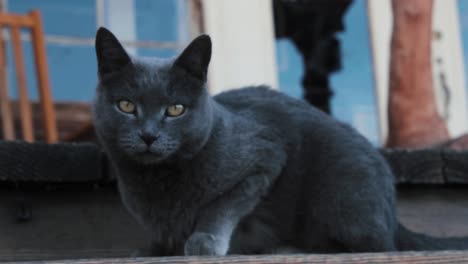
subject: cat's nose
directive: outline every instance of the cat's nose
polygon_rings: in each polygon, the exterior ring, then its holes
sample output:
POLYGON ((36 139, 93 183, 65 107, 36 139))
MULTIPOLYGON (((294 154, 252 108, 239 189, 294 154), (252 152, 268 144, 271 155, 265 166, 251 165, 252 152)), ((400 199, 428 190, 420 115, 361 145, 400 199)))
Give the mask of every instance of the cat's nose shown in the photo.
POLYGON ((140 136, 140 138, 144 141, 147 146, 153 145, 151 144, 158 139, 158 136, 156 135, 151 134, 147 133, 142 133, 140 136))

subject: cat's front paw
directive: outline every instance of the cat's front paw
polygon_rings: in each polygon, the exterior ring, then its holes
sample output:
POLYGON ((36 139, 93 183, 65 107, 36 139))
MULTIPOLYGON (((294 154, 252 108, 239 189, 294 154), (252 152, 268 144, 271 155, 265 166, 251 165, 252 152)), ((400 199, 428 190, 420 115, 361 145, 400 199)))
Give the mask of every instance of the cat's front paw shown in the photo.
POLYGON ((184 252, 186 256, 203 255, 214 256, 218 256, 225 255, 227 250, 223 248, 223 242, 218 240, 214 235, 208 233, 194 232, 185 243, 184 252))

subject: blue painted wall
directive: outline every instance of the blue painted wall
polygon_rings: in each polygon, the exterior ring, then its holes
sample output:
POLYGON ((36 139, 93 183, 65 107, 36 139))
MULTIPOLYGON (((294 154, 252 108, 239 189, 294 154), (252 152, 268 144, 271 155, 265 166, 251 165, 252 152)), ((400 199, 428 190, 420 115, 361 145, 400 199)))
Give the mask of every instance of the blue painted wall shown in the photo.
MULTIPOLYGON (((94 50, 92 46, 77 46, 46 44, 46 51, 48 56, 49 74, 53 98, 57 100, 81 100, 85 101, 91 99, 96 81, 96 66, 94 54, 94 50)), ((45 33, 52 35, 83 37, 90 38, 94 36, 96 29, 96 19, 95 4, 94 0, 67 1, 55 0, 40 1, 30 0, 16 0, 8 2, 8 8, 10 12, 23 13, 28 13, 32 8, 41 10, 43 20, 45 33)), ((37 90, 35 81, 31 46, 29 42, 23 42, 27 67, 28 87, 32 98, 37 98, 37 90)), ((16 84, 12 67, 9 67, 10 71, 9 76, 9 81, 12 94, 16 94, 16 84)), ((12 62, 11 52, 9 52, 8 62, 12 62)))
MULTIPOLYGON (((97 79, 96 72, 97 71, 95 58, 94 47, 87 45, 67 45, 47 44, 46 49, 48 60, 51 88, 54 100, 88 101, 92 100, 97 79)), ((8 11, 19 13, 26 13, 33 9, 38 9, 42 12, 45 34, 52 35, 93 38, 97 29, 96 4, 94 0, 65 1, 61 0, 15 0, 8 2, 8 11)), ((176 1, 158 0, 137 0, 135 4, 137 35, 139 40, 177 41, 179 19, 176 11, 176 1)), ((37 91, 33 65, 31 45, 28 41, 23 43, 27 67, 28 87, 32 99, 37 98, 37 91)), ((170 57, 176 54, 176 50, 164 49, 154 49, 142 48, 137 51, 139 55, 148 56, 170 57)), ((17 96, 13 67, 9 67, 9 80, 12 96, 17 96)), ((13 63, 11 49, 8 48, 8 62, 13 63)))

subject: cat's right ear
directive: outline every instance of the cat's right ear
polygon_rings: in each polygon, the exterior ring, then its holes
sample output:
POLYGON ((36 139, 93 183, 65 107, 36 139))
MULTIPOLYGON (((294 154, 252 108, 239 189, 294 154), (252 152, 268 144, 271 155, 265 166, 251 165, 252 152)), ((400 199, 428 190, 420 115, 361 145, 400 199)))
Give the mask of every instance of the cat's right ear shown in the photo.
POLYGON ((207 35, 200 35, 191 42, 188 46, 176 60, 174 63, 174 65, 183 69, 194 77, 198 78, 199 80, 206 81, 208 68, 210 62, 212 50, 212 45, 210 37, 207 35))
POLYGON ((97 32, 95 42, 95 47, 97 59, 99 78, 118 72, 130 63, 131 63, 131 59, 121 44, 115 36, 107 29, 103 27, 100 27, 97 32))

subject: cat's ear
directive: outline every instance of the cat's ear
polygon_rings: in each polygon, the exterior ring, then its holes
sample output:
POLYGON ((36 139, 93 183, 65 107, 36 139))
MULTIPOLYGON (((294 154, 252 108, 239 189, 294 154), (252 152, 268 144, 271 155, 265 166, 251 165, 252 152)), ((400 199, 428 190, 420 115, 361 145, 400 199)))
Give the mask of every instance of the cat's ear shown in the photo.
POLYGON ((121 44, 118 40, 110 31, 103 27, 100 27, 97 32, 95 42, 95 47, 98 65, 98 72, 100 77, 110 74, 118 72, 130 63, 131 63, 131 59, 121 44))
POLYGON ((183 69, 193 76, 203 81, 206 81, 209 62, 210 62, 212 50, 211 38, 207 35, 200 35, 191 42, 188 46, 176 60, 173 66, 177 66, 183 69))

